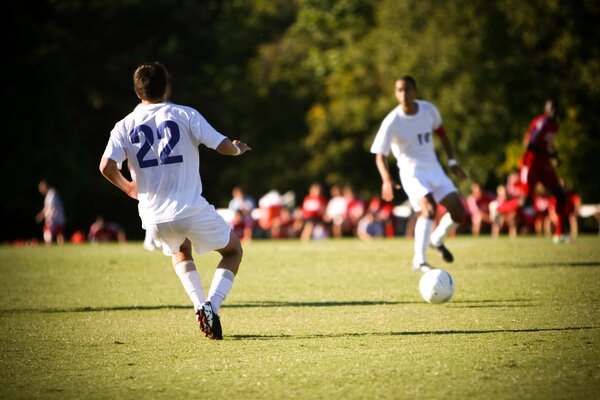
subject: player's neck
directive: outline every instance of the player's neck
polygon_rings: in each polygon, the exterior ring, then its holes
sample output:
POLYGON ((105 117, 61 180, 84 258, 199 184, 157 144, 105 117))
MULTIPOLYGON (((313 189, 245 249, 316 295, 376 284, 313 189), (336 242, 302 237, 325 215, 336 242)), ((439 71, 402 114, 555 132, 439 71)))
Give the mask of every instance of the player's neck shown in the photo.
POLYGON ((406 102, 405 102, 401 105, 402 107, 403 112, 407 115, 413 115, 417 113, 419 109, 418 104, 414 101, 408 101, 406 102))
POLYGON ((160 98, 150 99, 141 99, 142 104, 147 105, 156 104, 161 103, 166 101, 166 98, 164 97, 160 98))

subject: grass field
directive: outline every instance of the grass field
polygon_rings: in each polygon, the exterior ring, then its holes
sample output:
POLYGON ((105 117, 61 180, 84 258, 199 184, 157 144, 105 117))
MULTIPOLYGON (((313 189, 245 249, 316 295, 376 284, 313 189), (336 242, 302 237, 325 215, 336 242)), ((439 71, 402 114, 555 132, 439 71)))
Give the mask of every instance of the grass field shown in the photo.
MULTIPOLYGON (((143 251, 141 243, 20 248, 0 247, 0 399, 476 399, 591 399, 600 397, 600 237, 586 235, 571 245, 555 245, 547 238, 500 239, 460 237, 447 241, 457 260, 448 267, 458 286, 452 301, 441 306, 424 303, 418 291, 419 273, 411 272, 412 241, 402 238, 365 243, 354 239, 306 243, 296 242, 256 241, 245 246, 245 257, 233 289, 221 311, 225 340, 211 342, 200 334, 189 301, 166 256, 143 251)), ((206 289, 210 283, 217 254, 195 258, 206 289)), ((429 259, 436 266, 444 266, 435 253, 429 259)))

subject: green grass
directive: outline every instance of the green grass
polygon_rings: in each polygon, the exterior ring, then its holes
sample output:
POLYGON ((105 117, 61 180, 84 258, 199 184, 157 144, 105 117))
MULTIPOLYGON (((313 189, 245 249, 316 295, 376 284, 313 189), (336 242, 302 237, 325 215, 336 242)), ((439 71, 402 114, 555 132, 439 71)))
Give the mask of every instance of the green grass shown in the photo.
MULTIPOLYGON (((453 300, 441 306, 424 303, 418 291, 419 273, 409 271, 413 242, 403 238, 366 243, 355 240, 322 241, 313 243, 256 241, 245 246, 245 258, 232 290, 221 311, 225 341, 209 341, 199 333, 188 298, 164 255, 145 252, 141 244, 18 248, 0 247, 0 399, 8 399, 410 399, 592 399, 600 394, 600 237, 587 235, 570 245, 555 245, 547 238, 500 239, 460 237, 447 241, 457 260, 447 268, 458 284, 453 300)), ((195 258, 206 290, 217 261, 217 253, 195 258)), ((431 263, 443 266, 436 254, 430 254, 431 263)))

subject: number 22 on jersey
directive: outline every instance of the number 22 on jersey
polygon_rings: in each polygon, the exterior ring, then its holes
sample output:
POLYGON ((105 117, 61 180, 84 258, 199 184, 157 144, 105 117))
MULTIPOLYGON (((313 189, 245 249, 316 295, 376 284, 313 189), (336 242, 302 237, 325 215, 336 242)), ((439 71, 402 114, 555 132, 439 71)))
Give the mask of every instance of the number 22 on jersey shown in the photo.
POLYGON ((157 141, 166 141, 167 143, 160 152, 158 160, 147 155, 155 141, 155 132, 147 125, 141 125, 137 126, 129 133, 129 137, 132 143, 136 144, 141 142, 141 135, 145 139, 142 144, 136 155, 140 168, 154 167, 160 165, 173 164, 183 162, 183 155, 171 155, 180 138, 180 131, 178 125, 173 121, 163 121, 157 128, 156 135, 157 141))

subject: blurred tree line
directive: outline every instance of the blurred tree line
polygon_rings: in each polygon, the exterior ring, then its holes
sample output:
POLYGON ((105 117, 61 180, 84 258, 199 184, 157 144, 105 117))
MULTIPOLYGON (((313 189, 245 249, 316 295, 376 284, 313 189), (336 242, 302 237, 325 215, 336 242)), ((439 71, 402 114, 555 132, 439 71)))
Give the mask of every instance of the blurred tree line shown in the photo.
MULTIPOLYGON (((558 146, 564 163, 558 168, 568 187, 579 190, 585 202, 600 202, 600 187, 595 173, 600 170, 599 102, 600 96, 600 3, 593 0, 537 0, 525 2, 514 0, 250 0, 34 0, 7 3, 9 19, 3 39, 7 81, 3 87, 3 110, 8 119, 2 165, 5 199, 0 208, 4 227, 1 240, 41 237, 41 227, 33 220, 43 201, 36 184, 44 177, 56 185, 67 209, 67 234, 79 229, 86 231, 98 215, 122 224, 132 239, 143 236, 135 204, 100 175, 97 167, 112 127, 137 104, 131 81, 134 68, 143 61, 161 60, 173 76, 173 101, 197 108, 218 131, 251 144, 255 150, 241 158, 224 157, 202 147, 201 168, 206 198, 218 207, 226 206, 233 186, 240 185, 257 198, 271 189, 294 190, 300 200, 311 182, 350 183, 365 196, 379 193, 380 182, 369 147, 383 117, 397 104, 392 92, 395 78, 409 73, 417 79, 421 98, 434 102, 439 108, 459 159, 472 178, 492 190, 517 166, 522 149, 522 139, 530 120, 541 112, 544 100, 553 95, 562 105, 558 146)), ((467 194, 467 181, 460 188, 467 194)))

